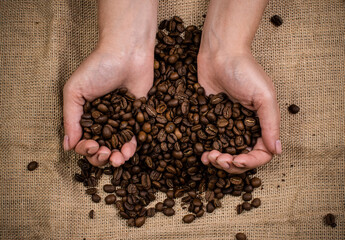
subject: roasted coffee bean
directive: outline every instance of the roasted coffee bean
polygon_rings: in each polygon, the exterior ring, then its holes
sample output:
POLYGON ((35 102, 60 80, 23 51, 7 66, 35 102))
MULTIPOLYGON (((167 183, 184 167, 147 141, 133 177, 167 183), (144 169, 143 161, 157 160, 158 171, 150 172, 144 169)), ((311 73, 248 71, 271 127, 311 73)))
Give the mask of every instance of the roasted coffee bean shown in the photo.
POLYGON ((335 228, 337 225, 335 221, 335 216, 333 214, 329 213, 330 214, 327 214, 324 218, 325 223, 333 228, 335 228))
MULTIPOLYGON (((183 203, 189 205, 188 209, 192 214, 192 218, 203 216, 204 212, 213 212, 215 208, 221 207, 221 199, 227 194, 241 197, 250 202, 253 190, 258 184, 256 179, 251 176, 257 172, 249 171, 242 174, 230 174, 211 165, 206 166, 201 163, 201 154, 214 150, 235 155, 248 152, 249 147, 254 147, 257 138, 261 136, 259 120, 255 113, 237 103, 232 103, 225 93, 206 95, 203 87, 198 83, 197 72, 197 58, 202 32, 195 26, 184 27, 181 19, 176 16, 172 19, 161 22, 157 36, 157 44, 154 51, 155 57, 153 65, 154 81, 147 97, 136 98, 127 88, 122 87, 91 102, 86 102, 80 122, 83 132, 82 139, 92 139, 102 146, 108 147, 111 151, 115 149, 119 150, 135 136, 137 140, 136 154, 127 160, 119 167, 108 166, 103 169, 91 166, 85 158, 77 162, 82 172, 75 175, 75 179, 90 189, 95 187, 103 174, 112 175, 111 184, 103 185, 103 190, 114 197, 106 196, 106 202, 115 202, 121 217, 126 219, 129 226, 140 226, 146 221, 142 218, 153 216, 158 210, 169 216, 174 214, 175 198, 181 197, 183 203), (157 203, 155 208, 148 208, 149 204, 156 199, 157 190, 166 193, 168 198, 162 203, 157 203), (201 201, 204 191, 207 204, 204 208, 201 201), (115 195, 122 200, 117 201, 115 195)), ((94 190, 88 190, 92 197, 98 196, 94 190)), ((257 201, 253 200, 249 205, 253 208, 257 201)))
POLYGON ((236 239, 237 240, 247 240, 247 238, 245 234, 243 233, 238 233, 235 235, 236 239))
POLYGON ((105 200, 106 204, 114 204, 116 200, 116 196, 113 194, 111 194, 107 196, 106 195, 105 200))
POLYGON ((163 204, 167 207, 171 208, 175 205, 175 201, 172 199, 168 198, 164 200, 163 204))
POLYGON ((146 217, 142 216, 143 217, 137 217, 139 218, 135 219, 135 225, 136 227, 140 227, 145 223, 146 217))
POLYGON ((212 202, 208 202, 206 206, 206 210, 208 213, 212 213, 215 209, 215 207, 212 202))
POLYGON ((244 201, 248 201, 252 200, 252 194, 250 193, 247 193, 243 194, 242 198, 244 201))
POLYGON ((89 215, 89 218, 92 219, 94 218, 94 210, 91 210, 88 215, 89 215))
POLYGON ((272 16, 270 20, 272 24, 278 27, 279 26, 283 24, 283 21, 281 17, 277 15, 273 15, 275 16, 272 16))
POLYGON ((243 208, 242 204, 239 204, 239 206, 238 204, 236 208, 237 214, 241 214, 243 212, 243 208))
POLYGON ((108 193, 112 193, 115 192, 116 189, 114 185, 110 184, 107 184, 103 186, 103 190, 108 193))
POLYGON ((258 208, 261 204, 261 200, 258 198, 254 198, 251 203, 251 204, 254 208, 258 208))
POLYGON ((93 194, 91 200, 92 198, 92 201, 96 203, 100 202, 101 198, 98 194, 93 194))
POLYGON ((255 177, 251 179, 250 182, 252 186, 252 187, 257 188, 261 186, 261 180, 259 178, 255 177))
POLYGON ((121 197, 125 197, 127 194, 126 190, 124 189, 117 189, 115 192, 117 196, 121 197))
POLYGON ((33 161, 29 163, 27 167, 27 168, 29 171, 33 171, 38 168, 38 162, 34 161, 33 161))
POLYGON ((300 110, 300 109, 297 105, 293 104, 289 106, 288 109, 291 114, 295 114, 299 112, 300 110))
POLYGON ((158 202, 155 206, 156 211, 158 212, 162 212, 164 208, 164 204, 162 202, 158 202))
POLYGON ((93 195, 97 193, 97 188, 90 188, 85 191, 87 195, 88 194, 89 195, 93 195))
POLYGON ((168 208, 164 208, 163 211, 164 215, 169 216, 173 216, 175 214, 175 210, 173 208, 167 207, 168 208))
POLYGON ((250 203, 249 202, 246 202, 242 203, 242 205, 243 209, 247 211, 251 210, 251 206, 252 207, 250 203))
POLYGON ((182 220, 183 220, 184 223, 190 223, 194 221, 195 219, 195 215, 193 214, 188 214, 184 216, 182 220))
POLYGON ((154 216, 156 212, 155 208, 152 207, 147 209, 147 214, 146 212, 147 217, 153 217, 154 216))

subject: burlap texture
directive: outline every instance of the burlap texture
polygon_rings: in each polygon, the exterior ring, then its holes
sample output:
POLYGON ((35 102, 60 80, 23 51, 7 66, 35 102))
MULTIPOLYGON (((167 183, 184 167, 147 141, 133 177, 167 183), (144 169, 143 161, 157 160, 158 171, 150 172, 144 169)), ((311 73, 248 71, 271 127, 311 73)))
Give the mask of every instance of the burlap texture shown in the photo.
MULTIPOLYGON (((276 87, 282 117, 281 134, 283 154, 259 169, 258 174, 263 180, 263 189, 255 191, 254 196, 262 199, 262 207, 237 216, 234 207, 240 202, 240 198, 227 196, 223 201, 222 210, 218 210, 188 225, 182 223, 181 218, 187 211, 178 211, 174 217, 167 218, 161 214, 149 219, 142 228, 128 228, 125 221, 120 220, 114 207, 94 203, 85 195, 83 185, 73 181, 72 176, 77 169, 75 153, 64 153, 61 144, 63 136, 62 117, 62 87, 71 74, 93 49, 97 41, 97 22, 96 1, 43 0, 19 1, 1 0, 0 5, 0 52, 1 56, 0 75, 0 136, 1 158, 0 178, 1 182, 0 239, 230 239, 234 239, 234 233, 244 231, 250 239, 345 239, 345 207, 344 123, 345 29, 345 5, 343 0, 320 0, 270 1, 253 44, 253 51, 256 58, 272 78, 276 87), (323 224, 322 217, 330 212, 335 214, 338 226, 333 229, 323 224), (277 29, 269 21, 269 17, 275 14, 281 15, 285 23, 277 29), (287 105, 294 103, 301 107, 301 112, 293 116, 287 112, 287 105), (39 168, 33 172, 26 171, 26 165, 33 160, 39 161, 39 168), (95 220, 88 219, 88 211, 95 209, 95 220)), ((159 20, 176 15, 181 16, 187 24, 202 24, 202 16, 207 10, 208 1, 192 0, 166 1, 159 3, 159 20)), ((106 184, 109 180, 105 175, 101 181, 106 184)))

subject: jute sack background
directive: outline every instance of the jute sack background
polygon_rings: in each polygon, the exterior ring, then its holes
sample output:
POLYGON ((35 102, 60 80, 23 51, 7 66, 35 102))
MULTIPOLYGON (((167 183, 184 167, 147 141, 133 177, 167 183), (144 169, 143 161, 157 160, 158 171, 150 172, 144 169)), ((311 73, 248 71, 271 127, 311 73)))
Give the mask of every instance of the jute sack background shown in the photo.
MULTIPOLYGON (((242 231, 251 239, 345 239, 345 201, 344 128, 345 24, 345 4, 343 0, 324 1, 320 0, 270 1, 253 44, 253 51, 256 58, 272 78, 275 84, 282 116, 281 135, 283 146, 283 154, 257 170, 263 181, 263 189, 255 191, 254 196, 262 199, 262 207, 237 216, 234 208, 240 201, 239 197, 224 197, 222 208, 188 225, 180 222, 186 211, 178 210, 176 216, 168 218, 161 214, 149 219, 142 228, 128 228, 125 221, 121 220, 113 206, 107 206, 102 202, 96 205, 85 195, 83 185, 72 181, 73 174, 77 170, 75 153, 63 153, 61 142, 63 137, 62 118, 62 87, 71 74, 93 49, 97 41, 97 14, 95 1, 40 0, 22 1, 1 0, 0 5, 0 52, 1 56, 0 75, 0 157, 1 161, 0 174, 1 185, 0 192, 0 239, 229 239, 233 239, 235 233, 242 231), (335 214, 338 226, 333 229, 323 225, 322 217, 330 212, 335 214), (273 14, 281 15, 285 23, 277 29, 268 21, 273 14), (293 102, 302 108, 298 114, 292 115, 287 112, 287 106, 293 102), (26 165, 32 160, 39 161, 39 168, 33 172, 26 171, 26 165), (91 220, 87 215, 91 209, 95 209, 95 219, 91 220)), ((208 1, 193 0, 165 1, 159 3, 159 20, 176 15, 181 16, 187 24, 202 24, 202 16, 207 10, 208 1)), ((108 182, 108 178, 104 175, 101 184, 108 182)))

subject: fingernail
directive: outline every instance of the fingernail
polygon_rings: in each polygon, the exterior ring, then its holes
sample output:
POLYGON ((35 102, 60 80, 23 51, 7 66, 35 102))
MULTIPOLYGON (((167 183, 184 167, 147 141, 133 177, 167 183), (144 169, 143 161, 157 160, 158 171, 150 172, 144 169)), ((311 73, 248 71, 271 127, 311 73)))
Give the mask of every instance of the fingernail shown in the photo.
POLYGON ((63 148, 64 146, 64 151, 68 151, 69 149, 69 138, 66 134, 64 137, 64 141, 63 148))
POLYGON ((242 168, 246 166, 242 163, 238 162, 235 160, 233 160, 232 163, 237 167, 242 168))
POLYGON ((98 158, 99 161, 103 161, 107 160, 108 156, 108 155, 104 153, 100 153, 98 157, 98 158))
POLYGON ((87 154, 91 155, 94 154, 98 147, 94 146, 92 147, 87 150, 87 154))
POLYGON ((277 140, 275 144, 276 153, 279 155, 282 153, 282 149, 281 142, 280 140, 277 140))

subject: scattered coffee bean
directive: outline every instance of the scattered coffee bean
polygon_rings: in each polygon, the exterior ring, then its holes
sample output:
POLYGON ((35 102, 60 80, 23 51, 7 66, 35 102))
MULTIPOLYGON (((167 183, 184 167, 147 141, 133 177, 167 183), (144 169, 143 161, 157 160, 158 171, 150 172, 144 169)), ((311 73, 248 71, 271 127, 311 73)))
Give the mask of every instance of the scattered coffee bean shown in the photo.
POLYGON ((299 112, 300 110, 300 109, 297 105, 293 104, 289 106, 288 109, 291 114, 295 114, 299 112))
POLYGON ((106 195, 105 200, 106 204, 114 204, 116 200, 116 196, 113 194, 111 194, 107 196, 106 195))
POLYGON ((195 219, 195 215, 191 214, 188 214, 184 216, 182 220, 183 220, 184 223, 190 223, 194 221, 195 219))
POLYGON ((261 186, 261 180, 259 178, 255 177, 251 179, 250 182, 252 186, 252 187, 257 188, 261 186))
POLYGON ((92 199, 93 202, 98 203, 100 202, 101 198, 98 194, 93 194, 91 199, 92 199))
POLYGON ((283 24, 283 21, 281 17, 277 15, 273 15, 275 16, 272 16, 270 20, 272 24, 278 27, 279 26, 283 24))
POLYGON ((335 216, 333 214, 329 213, 330 214, 327 214, 324 218, 326 225, 328 225, 332 227, 333 228, 335 228, 337 225, 335 221, 335 216))
POLYGON ((258 208, 261 204, 261 200, 258 198, 254 198, 251 203, 251 204, 254 208, 258 208))
POLYGON ((143 216, 141 217, 137 217, 139 218, 135 219, 135 225, 136 227, 140 227, 145 223, 146 219, 147 218, 143 216))
POLYGON ((164 215, 169 216, 173 216, 175 214, 175 210, 173 208, 167 207, 169 208, 164 208, 163 211, 164 215))
POLYGON ((245 234, 243 233, 238 233, 235 235, 236 239, 237 240, 247 240, 247 238, 245 234))
POLYGON ((89 213, 89 218, 92 219, 94 218, 94 210, 91 210, 89 213))
POLYGON ((27 168, 29 171, 33 171, 38 168, 38 162, 34 161, 33 161, 29 163, 27 167, 27 168))
POLYGON ((93 195, 97 193, 97 188, 90 188, 85 191, 87 195, 88 194, 89 195, 93 195))

